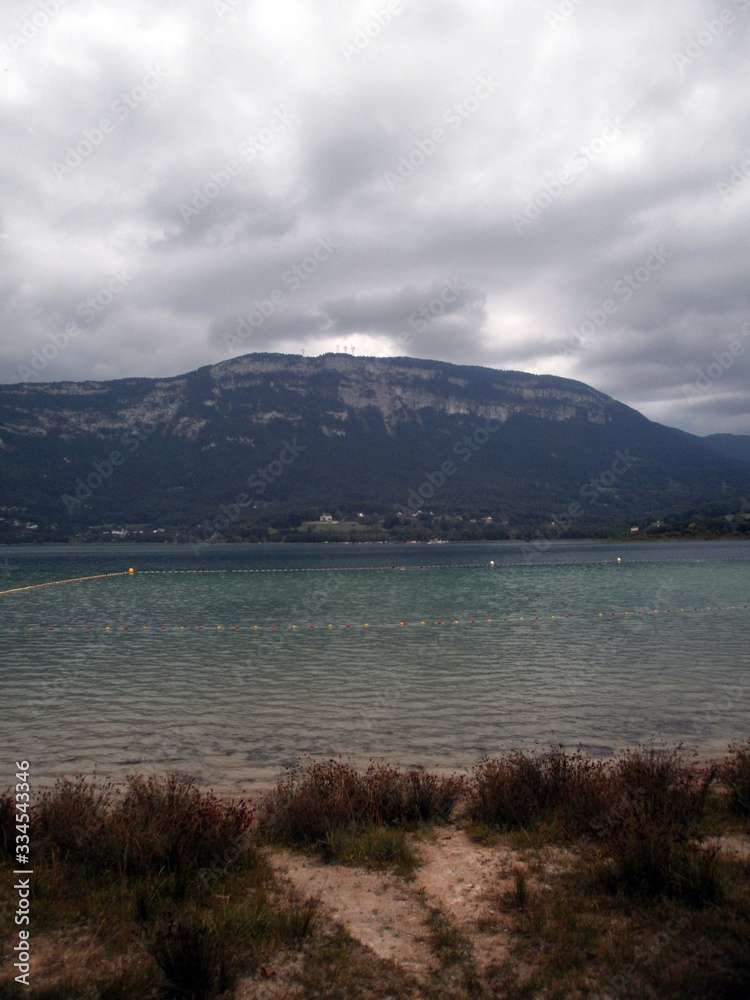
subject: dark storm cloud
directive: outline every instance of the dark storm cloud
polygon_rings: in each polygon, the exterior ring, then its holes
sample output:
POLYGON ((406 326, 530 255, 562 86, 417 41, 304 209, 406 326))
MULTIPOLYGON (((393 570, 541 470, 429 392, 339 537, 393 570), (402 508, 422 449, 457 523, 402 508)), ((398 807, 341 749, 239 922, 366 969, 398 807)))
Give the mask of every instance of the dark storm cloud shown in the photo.
POLYGON ((589 383, 657 419, 700 433, 749 430, 750 294, 747 277, 750 200, 750 0, 692 0, 665 8, 640 0, 624 6, 581 0, 513 0, 499 5, 430 0, 311 5, 292 0, 108 5, 98 0, 32 0, 5 5, 0 13, 0 121, 6 153, 0 162, 0 379, 76 379, 175 374, 248 351, 353 351, 361 355, 410 355, 563 375, 589 383))

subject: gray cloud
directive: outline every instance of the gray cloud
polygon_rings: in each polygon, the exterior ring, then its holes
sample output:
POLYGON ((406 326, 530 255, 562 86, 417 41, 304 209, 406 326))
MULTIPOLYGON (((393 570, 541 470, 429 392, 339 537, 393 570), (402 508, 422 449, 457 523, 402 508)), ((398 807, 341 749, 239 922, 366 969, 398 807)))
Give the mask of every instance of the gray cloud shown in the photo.
POLYGON ((311 5, 295 0, 240 0, 230 5, 159 0, 113 7, 98 0, 23 0, 0 10, 0 122, 5 146, 0 175, 0 381, 175 374, 255 349, 315 353, 342 348, 380 356, 402 354, 564 375, 587 382, 657 419, 699 433, 750 432, 747 250, 750 209, 750 0, 690 0, 664 9, 642 0, 623 5, 516 0, 498 6, 443 0, 311 5), (274 309, 238 340, 237 322, 267 301, 274 309), (321 239, 336 245, 324 259, 308 263, 321 239), (447 282, 460 283, 459 295, 440 298, 447 282), (733 342, 744 348, 722 367, 733 342), (49 344, 47 365, 31 364, 49 344), (655 269, 653 249, 666 255, 655 269))

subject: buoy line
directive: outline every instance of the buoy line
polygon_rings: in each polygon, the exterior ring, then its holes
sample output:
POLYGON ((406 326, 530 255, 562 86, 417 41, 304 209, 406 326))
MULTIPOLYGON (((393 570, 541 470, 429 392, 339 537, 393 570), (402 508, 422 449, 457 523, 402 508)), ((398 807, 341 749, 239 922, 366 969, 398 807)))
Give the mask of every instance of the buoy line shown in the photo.
POLYGON ((0 596, 13 593, 46 587, 55 586, 71 583, 80 582, 91 580, 128 575, 128 571, 115 572, 108 573, 46 582, 0 591, 0 596))
POLYGON ((486 568, 486 563, 472 563, 468 564, 454 564, 449 566, 433 565, 416 565, 410 566, 402 565, 372 566, 362 565, 358 566, 320 567, 287 567, 228 569, 183 569, 161 570, 140 570, 138 575, 172 575, 205 574, 247 574, 270 573, 309 573, 332 572, 398 571, 452 569, 457 568, 486 568))
MULTIPOLYGON (((252 633, 273 631, 282 632, 286 631, 337 630, 341 631, 363 629, 402 629, 410 627, 477 627, 485 625, 524 624, 547 621, 564 622, 568 620, 575 622, 607 620, 614 618, 628 618, 634 621, 638 616, 673 615, 707 612, 722 612, 748 609, 750 605, 740 605, 722 606, 718 605, 676 609, 619 611, 592 613, 585 616, 571 614, 515 616, 473 619, 454 619, 450 617, 428 620, 417 619, 387 622, 382 620, 362 623, 279 624, 188 626, 145 625, 105 626, 9 626, 8 632, 56 631, 71 632, 75 631, 132 632, 169 632, 214 631, 237 632, 244 630, 252 633)), ((61 582, 77 582, 73 580, 61 582)))
MULTIPOLYGON (((470 569, 493 569, 498 568, 493 559, 489 562, 455 563, 447 565, 431 565, 427 564, 411 565, 374 565, 307 567, 273 567, 209 569, 205 568, 191 569, 181 569, 139 570, 137 575, 170 575, 227 574, 296 573, 395 571, 405 572, 411 571, 470 569)), ((107 578, 136 575, 134 568, 128 570, 98 574, 45 582, 0 591, 0 596, 46 587, 107 578)), ((522 563, 506 563, 504 568, 518 568, 522 563)), ((619 558, 611 564, 615 566, 621 563, 619 558)), ((630 560, 637 562, 641 560, 630 560)))

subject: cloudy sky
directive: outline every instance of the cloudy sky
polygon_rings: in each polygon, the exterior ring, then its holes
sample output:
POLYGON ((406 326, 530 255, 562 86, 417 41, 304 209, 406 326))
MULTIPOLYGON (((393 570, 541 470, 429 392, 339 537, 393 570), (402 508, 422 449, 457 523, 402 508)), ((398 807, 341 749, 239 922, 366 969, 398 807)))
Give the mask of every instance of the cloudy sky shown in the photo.
POLYGON ((750 0, 429 0, 143 0, 4 0, 0 13, 0 382, 172 375, 250 351, 403 355, 561 375, 583 380, 660 421, 699 433, 750 433, 750 0))

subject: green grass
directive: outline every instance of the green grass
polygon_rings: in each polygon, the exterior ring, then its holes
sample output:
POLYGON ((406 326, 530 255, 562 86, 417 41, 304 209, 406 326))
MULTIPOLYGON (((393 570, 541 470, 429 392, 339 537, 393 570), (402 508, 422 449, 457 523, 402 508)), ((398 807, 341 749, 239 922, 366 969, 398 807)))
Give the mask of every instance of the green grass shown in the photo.
POLYGON ((418 857, 411 839, 405 830, 395 828, 371 825, 366 827, 356 826, 331 830, 317 847, 321 856, 326 862, 350 864, 377 869, 388 869, 401 876, 409 878, 413 875, 418 865, 418 857))
POLYGON ((466 960, 469 952, 469 943, 463 933, 444 911, 440 907, 430 906, 428 912, 429 943, 432 950, 437 957, 443 969, 452 967, 466 960))
POLYGON ((290 999, 349 1000, 414 1000, 424 995, 417 980, 394 963, 377 958, 352 939, 341 927, 333 927, 311 940, 303 949, 300 956, 300 967, 295 976, 295 982, 301 992, 290 993, 290 999))

